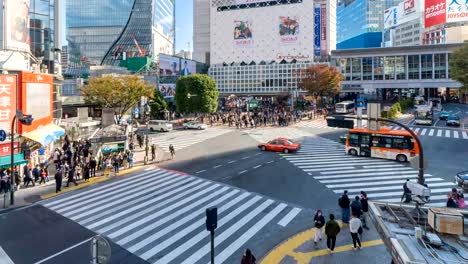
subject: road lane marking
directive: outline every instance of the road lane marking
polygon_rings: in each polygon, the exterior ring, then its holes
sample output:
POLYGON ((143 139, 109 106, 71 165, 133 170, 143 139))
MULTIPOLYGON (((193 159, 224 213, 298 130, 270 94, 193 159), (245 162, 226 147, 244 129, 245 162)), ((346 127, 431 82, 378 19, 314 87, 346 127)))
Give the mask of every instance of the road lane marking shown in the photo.
POLYGON ((254 166, 253 169, 256 169, 262 166, 263 165, 256 165, 258 166, 254 166))
POLYGON ((250 156, 246 156, 240 159, 242 159, 242 160, 250 158, 250 156))
POLYGON ((207 170, 199 170, 201 171, 197 171, 196 174, 202 173, 206 171, 207 170))
POLYGON ((442 135, 442 130, 438 130, 437 133, 437 137, 441 137, 442 135))
POLYGON ((274 160, 273 160, 266 162, 266 164, 269 164, 274 162, 274 160))
POLYGON ((464 131, 463 130, 462 135, 464 139, 468 139, 468 136, 466 132, 464 131))
POLYGON ((459 134, 458 131, 453 131, 454 135, 455 136, 453 137, 458 139, 459 138, 459 134))
POLYGON ((239 175, 247 172, 247 170, 244 170, 238 173, 239 175))
POLYGON ((39 261, 34 263, 35 264, 40 264, 46 262, 51 259, 55 258, 55 257, 60 255, 79 246, 92 240, 94 238, 90 238, 67 248, 57 253, 39 261))
POLYGON ((421 132, 421 135, 424 136, 426 134, 427 130, 425 127, 421 132))
POLYGON ((288 225, 294 218, 295 217, 300 213, 302 209, 298 208, 292 208, 290 212, 283 217, 278 223, 278 225, 280 225, 284 227, 288 225))
POLYGON ((261 153, 257 153, 253 156, 257 156, 263 154, 261 153))
POLYGON ((434 131, 434 129, 430 129, 429 136, 433 136, 434 134, 435 129, 434 131))
POLYGON ((420 129, 421 128, 415 128, 414 131, 416 133, 418 133, 420 129))
POLYGON ((14 263, 10 257, 8 255, 3 249, 0 245, 0 263, 5 264, 14 264, 14 263))
POLYGON ((221 167, 223 165, 217 165, 212 168, 215 169, 221 167))
POLYGON ((233 161, 229 161, 228 164, 231 164, 237 162, 236 160, 231 160, 233 161))
POLYGON ((446 130, 445 133, 445 137, 450 138, 450 130, 446 130))

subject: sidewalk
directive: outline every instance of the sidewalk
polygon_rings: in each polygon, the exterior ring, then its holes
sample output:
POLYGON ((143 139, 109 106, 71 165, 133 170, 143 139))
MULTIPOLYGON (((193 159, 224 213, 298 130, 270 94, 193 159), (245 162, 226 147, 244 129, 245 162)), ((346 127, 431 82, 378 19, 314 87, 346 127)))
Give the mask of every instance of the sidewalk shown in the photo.
MULTIPOLYGON (((145 153, 144 148, 142 149, 137 148, 134 152, 135 163, 133 168, 129 169, 122 169, 116 176, 112 170, 110 174, 104 175, 104 171, 96 171, 96 177, 91 177, 87 183, 83 179, 77 180, 78 185, 76 187, 72 182, 70 187, 66 187, 67 179, 65 176, 62 183, 62 191, 59 193, 55 193, 55 179, 54 181, 55 168, 51 168, 49 176, 49 181, 42 185, 36 183, 35 187, 22 188, 15 192, 15 204, 12 206, 8 205, 10 201, 9 197, 10 193, 7 193, 6 202, 4 194, 0 194, 0 214, 18 208, 30 205, 38 201, 60 195, 65 193, 84 188, 102 182, 118 177, 123 176, 141 169, 145 166, 144 161, 145 153), (7 208, 4 207, 5 202, 7 203, 7 208)), ((168 159, 167 154, 162 151, 164 150, 157 148, 156 158, 154 161, 150 161, 145 165, 157 164, 165 161, 168 159)), ((149 150, 149 155, 151 158, 151 153, 149 150)))

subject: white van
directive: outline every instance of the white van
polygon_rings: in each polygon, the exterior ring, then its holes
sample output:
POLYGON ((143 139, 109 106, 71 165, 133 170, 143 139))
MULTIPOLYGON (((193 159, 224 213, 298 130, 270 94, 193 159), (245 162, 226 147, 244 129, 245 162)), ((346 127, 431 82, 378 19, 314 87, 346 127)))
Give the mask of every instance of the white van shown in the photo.
POLYGON ((154 131, 167 132, 173 130, 173 126, 169 121, 161 120, 150 120, 148 126, 150 130, 150 131, 154 131))

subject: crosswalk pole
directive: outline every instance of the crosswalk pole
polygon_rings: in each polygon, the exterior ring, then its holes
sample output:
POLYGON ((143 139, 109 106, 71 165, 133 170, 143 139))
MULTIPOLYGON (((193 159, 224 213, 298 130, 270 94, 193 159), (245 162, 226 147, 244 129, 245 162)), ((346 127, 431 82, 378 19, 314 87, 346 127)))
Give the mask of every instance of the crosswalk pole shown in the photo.
POLYGON ((215 257, 214 250, 214 229, 210 231, 211 243, 211 264, 212 264, 216 263, 214 261, 214 255, 215 257))

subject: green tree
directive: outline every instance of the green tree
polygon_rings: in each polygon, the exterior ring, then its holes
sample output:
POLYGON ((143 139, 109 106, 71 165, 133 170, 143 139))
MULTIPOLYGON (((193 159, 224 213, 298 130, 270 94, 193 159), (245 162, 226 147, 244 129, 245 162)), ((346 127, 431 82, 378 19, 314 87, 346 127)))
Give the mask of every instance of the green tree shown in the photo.
POLYGON ((463 86, 462 90, 465 92, 468 92, 468 43, 465 43, 463 47, 460 48, 453 52, 453 53, 450 57, 449 65, 450 69, 450 77, 455 80, 459 81, 463 86))
POLYGON ((218 106, 218 99, 219 93, 217 89, 215 80, 204 74, 195 74, 193 75, 185 76, 178 79, 176 83, 176 90, 175 99, 177 107, 177 111, 181 113, 211 113, 216 111, 218 106))
POLYGON ((157 89, 155 89, 153 98, 149 105, 150 105, 151 115, 152 118, 159 119, 163 119, 164 117, 164 111, 168 109, 168 105, 163 96, 161 92, 157 89))
POLYGON ((117 117, 119 121, 126 112, 136 105, 140 101, 142 96, 150 98, 153 96, 153 91, 155 88, 138 76, 132 75, 123 75, 121 76, 107 76, 90 79, 89 83, 81 89, 81 93, 84 97, 85 102, 91 104, 104 108, 110 108, 114 109, 114 113, 117 117))
POLYGON ((335 67, 332 67, 325 64, 314 64, 304 69, 299 70, 299 82, 298 86, 302 89, 307 91, 316 98, 318 97, 329 96, 329 97, 334 96, 341 91, 341 82, 343 81, 343 77, 335 67))

